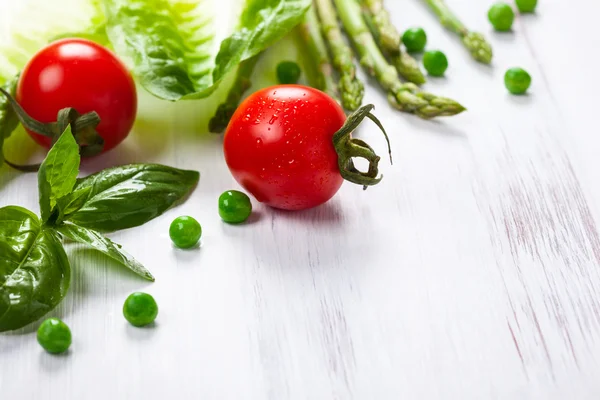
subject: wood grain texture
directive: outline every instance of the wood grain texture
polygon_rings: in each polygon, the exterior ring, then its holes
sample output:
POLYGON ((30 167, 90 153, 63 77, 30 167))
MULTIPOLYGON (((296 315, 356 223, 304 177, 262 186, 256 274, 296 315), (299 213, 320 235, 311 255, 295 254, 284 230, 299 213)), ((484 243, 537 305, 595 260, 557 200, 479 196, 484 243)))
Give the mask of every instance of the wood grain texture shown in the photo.
MULTIPOLYGON (((597 227, 600 193, 600 141, 596 132, 597 94, 600 90, 594 29, 600 2, 541 0, 538 14, 519 17, 511 34, 492 33, 485 17, 491 1, 447 0, 470 26, 489 35, 496 53, 492 68, 473 63, 457 40, 444 32, 420 1, 387 1, 397 27, 422 26, 428 31, 429 47, 445 50, 451 64, 445 79, 430 79, 426 89, 457 98, 469 108, 468 114, 429 123, 392 111, 374 85, 366 95, 391 133, 395 166, 384 166, 384 183, 365 192, 348 184, 329 204, 301 213, 282 213, 257 205, 251 223, 240 227, 221 224, 215 204, 220 192, 236 186, 225 167, 219 137, 205 134, 206 118, 215 108, 212 100, 167 105, 143 95, 140 107, 145 110, 129 140, 113 152, 84 164, 84 174, 115 163, 148 161, 201 170, 201 184, 186 203, 141 228, 124 231, 111 236, 150 269, 158 280, 150 285, 95 252, 71 245, 74 280, 67 299, 52 315, 62 317, 73 329, 75 343, 67 356, 46 355, 35 342, 35 324, 17 333, 0 335, 0 397, 10 399, 140 399, 266 399, 583 400, 600 399, 600 240, 597 227), (129 327, 120 313, 126 295, 138 290, 150 291, 158 301, 160 311, 156 326, 145 330, 129 327), (172 249, 167 232, 171 219, 182 214, 195 215, 203 225, 204 235, 201 248, 191 252, 172 249), (517 65, 529 70, 534 79, 529 97, 508 96, 502 82, 505 69, 517 65), (153 111, 169 114, 167 119, 152 120, 153 111)), ((18 174, 4 167, 0 172, 0 203, 37 208, 35 176, 18 174)), ((373 126, 360 129, 377 150, 385 147, 373 126)), ((267 77, 279 49, 275 49, 258 70, 267 77)), ((10 19, 9 1, 0 0, 0 22, 10 19)))

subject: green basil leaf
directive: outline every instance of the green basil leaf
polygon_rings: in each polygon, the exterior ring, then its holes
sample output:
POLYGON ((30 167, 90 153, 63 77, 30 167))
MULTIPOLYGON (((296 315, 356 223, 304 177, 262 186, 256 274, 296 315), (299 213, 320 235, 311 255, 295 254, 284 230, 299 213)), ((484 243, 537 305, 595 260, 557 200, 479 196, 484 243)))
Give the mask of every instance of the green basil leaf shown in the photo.
POLYGON ((90 187, 85 187, 84 189, 76 190, 61 198, 57 202, 57 207, 59 211, 59 215, 56 223, 59 224, 66 218, 70 215, 79 210, 85 203, 88 199, 92 188, 90 187))
POLYGON ((311 0, 239 0, 239 7, 220 8, 217 0, 104 0, 107 34, 116 51, 121 57, 132 61, 134 72, 141 83, 149 92, 158 97, 170 100, 201 98, 211 94, 225 75, 238 66, 240 62, 255 55, 285 35, 299 23, 311 4, 311 0), (233 27, 227 25, 236 18, 222 16, 236 12, 242 8, 242 14, 233 27), (206 2, 213 2, 220 15, 211 15, 206 2), (226 38, 217 36, 223 33, 226 38))
POLYGON ((183 170, 156 164, 132 164, 108 169, 78 180, 74 190, 80 190, 91 187, 88 199, 80 209, 69 216, 66 220, 80 226, 106 232, 130 228, 141 225, 160 215, 175 203, 189 193, 197 183, 199 179, 199 173, 195 171, 183 170))
POLYGON ((39 200, 42 220, 44 222, 48 221, 57 202, 61 198, 71 193, 76 183, 80 161, 79 148, 71 132, 70 124, 49 151, 39 170, 38 175, 39 200))
POLYGON ((120 245, 115 243, 101 234, 93 230, 71 224, 65 224, 55 228, 62 234, 73 241, 88 245, 117 261, 135 273, 143 278, 151 281, 155 280, 151 273, 139 262, 130 255, 122 250, 120 245))
MULTIPOLYGON (((8 100, 4 95, 0 93, 0 167, 4 162, 3 148, 4 140, 8 138, 17 127, 19 125, 19 121, 8 100)), ((1 86, 14 97, 19 77, 17 76, 1 86)))
POLYGON ((43 227, 37 216, 24 208, 13 206, 0 208, 0 332, 17 329, 37 320, 50 311, 64 298, 70 284, 70 265, 57 233, 50 228, 43 227))

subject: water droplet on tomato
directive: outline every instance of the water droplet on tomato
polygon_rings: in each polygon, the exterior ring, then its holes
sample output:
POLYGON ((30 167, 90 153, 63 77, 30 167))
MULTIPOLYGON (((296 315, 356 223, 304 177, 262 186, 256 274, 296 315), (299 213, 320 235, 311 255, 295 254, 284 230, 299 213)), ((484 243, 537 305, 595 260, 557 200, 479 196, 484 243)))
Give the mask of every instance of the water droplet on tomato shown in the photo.
POLYGON ((270 126, 271 125, 278 119, 278 115, 276 114, 274 114, 269 121, 270 126))
POLYGON ((261 138, 257 138, 256 140, 256 144, 258 145, 262 145, 262 140, 261 138))

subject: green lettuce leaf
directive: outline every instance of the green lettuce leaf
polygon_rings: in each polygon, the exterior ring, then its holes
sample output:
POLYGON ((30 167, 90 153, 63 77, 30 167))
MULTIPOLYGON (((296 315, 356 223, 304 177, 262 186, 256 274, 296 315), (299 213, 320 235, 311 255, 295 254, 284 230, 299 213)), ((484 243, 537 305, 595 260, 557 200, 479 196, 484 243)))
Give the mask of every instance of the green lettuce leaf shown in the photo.
POLYGON ((95 40, 100 40, 105 20, 100 2, 102 0, 57 0, 53 1, 41 0, 24 0, 12 5, 15 9, 11 13, 10 23, 6 28, 7 35, 0 35, 0 85, 12 78, 20 72, 32 56, 41 48, 58 37, 67 36, 89 36, 95 40))
POLYGON ((131 64, 136 76, 144 87, 155 96, 169 100, 203 98, 211 94, 226 74, 238 66, 240 62, 255 55, 287 34, 300 20, 311 4, 311 0, 236 0, 230 1, 212 0, 104 0, 107 34, 116 52, 131 64), (231 11, 243 10, 236 22, 231 26, 231 11))

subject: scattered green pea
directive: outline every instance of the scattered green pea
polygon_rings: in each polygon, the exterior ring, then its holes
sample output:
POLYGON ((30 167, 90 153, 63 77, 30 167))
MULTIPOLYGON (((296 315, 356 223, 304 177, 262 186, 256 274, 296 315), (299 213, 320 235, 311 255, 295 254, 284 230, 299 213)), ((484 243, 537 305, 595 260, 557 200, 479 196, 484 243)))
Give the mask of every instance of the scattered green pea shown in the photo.
POLYGON ((175 219, 174 219, 169 228, 169 234, 172 241, 178 248, 191 248, 197 244, 202 234, 202 229, 197 220, 189 216, 181 216, 175 219))
POLYGON ((500 31, 510 31, 514 20, 515 16, 514 12, 511 6, 505 3, 500 2, 495 4, 489 9, 488 14, 488 18, 495 30, 500 31))
POLYGON ((152 323, 156 318, 158 314, 158 307, 156 302, 152 296, 146 293, 138 292, 130 294, 126 300, 123 307, 123 315, 128 322, 137 327, 141 327, 152 323))
POLYGON ((296 62, 290 61, 282 61, 277 65, 276 70, 278 80, 280 84, 296 84, 299 79, 301 74, 301 70, 299 66, 296 62))
POLYGON ((223 192, 219 198, 218 205, 220 217, 226 222, 235 224, 245 222, 252 212, 252 205, 248 196, 244 193, 234 190, 223 192))
POLYGON ((448 62, 447 58, 443 52, 435 50, 431 51, 427 51, 424 55, 423 58, 423 64, 429 75, 434 76, 443 76, 445 72, 448 67, 448 62))
POLYGON ((529 13, 534 12, 535 9, 537 5, 537 0, 516 0, 516 4, 520 12, 525 13, 529 13))
POLYGON ((50 318, 42 322, 37 332, 37 338, 38 342, 47 352, 55 354, 62 353, 68 350, 72 342, 72 336, 69 328, 62 320, 55 318, 50 318))
POLYGON ((504 78, 505 85, 509 92, 516 95, 523 94, 527 91, 530 86, 532 80, 530 75, 524 69, 517 67, 511 68, 506 71, 504 78))
POLYGON ((419 52, 423 51, 426 45, 427 41, 427 36, 424 30, 418 27, 408 29, 403 33, 402 40, 408 52, 419 52))

